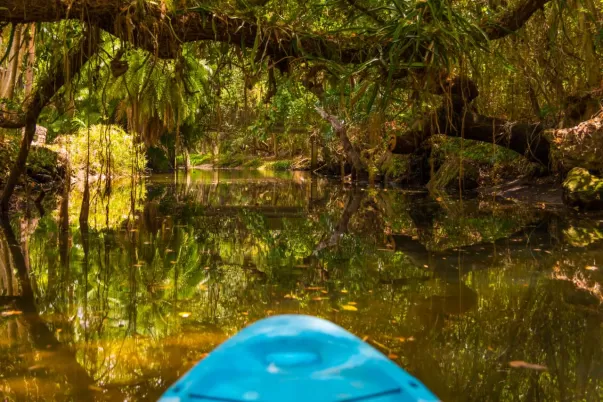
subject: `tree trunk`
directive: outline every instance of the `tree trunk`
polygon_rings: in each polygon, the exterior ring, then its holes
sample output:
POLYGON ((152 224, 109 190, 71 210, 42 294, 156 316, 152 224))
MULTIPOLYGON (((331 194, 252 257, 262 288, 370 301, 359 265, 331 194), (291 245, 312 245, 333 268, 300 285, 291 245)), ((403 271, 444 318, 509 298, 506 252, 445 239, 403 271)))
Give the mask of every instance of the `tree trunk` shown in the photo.
POLYGON ((28 43, 27 47, 28 51, 27 55, 26 66, 25 95, 30 96, 33 90, 34 78, 34 70, 36 50, 35 45, 35 25, 31 24, 27 33, 28 39, 28 43))
POLYGON ((190 156, 190 155, 189 151, 185 146, 183 150, 184 158, 184 164, 185 172, 188 173, 191 167, 190 156))
POLYGON ((21 39, 22 26, 16 26, 12 44, 9 55, 9 60, 10 66, 8 71, 8 75, 6 79, 6 86, 3 90, 2 97, 13 100, 17 77, 19 72, 20 51, 22 38, 21 39))
POLYGON ((0 213, 7 215, 10 203, 10 199, 12 195, 20 177, 25 170, 27 159, 33 138, 36 132, 36 122, 28 123, 24 130, 24 134, 22 138, 19 153, 16 161, 9 175, 0 200, 0 213))
POLYGON ((601 64, 595 51, 596 47, 593 38, 592 32, 596 30, 593 26, 592 20, 596 20, 595 7, 591 0, 584 0, 584 7, 583 9, 577 0, 575 6, 578 10, 578 23, 581 40, 580 46, 582 47, 582 52, 584 60, 583 67, 585 71, 586 79, 586 88, 589 89, 597 87, 601 82, 601 71, 600 73, 601 64), (588 12, 592 13, 589 17, 588 12))
POLYGON ((317 168, 317 140, 315 135, 312 135, 311 140, 311 171, 315 171, 317 168))

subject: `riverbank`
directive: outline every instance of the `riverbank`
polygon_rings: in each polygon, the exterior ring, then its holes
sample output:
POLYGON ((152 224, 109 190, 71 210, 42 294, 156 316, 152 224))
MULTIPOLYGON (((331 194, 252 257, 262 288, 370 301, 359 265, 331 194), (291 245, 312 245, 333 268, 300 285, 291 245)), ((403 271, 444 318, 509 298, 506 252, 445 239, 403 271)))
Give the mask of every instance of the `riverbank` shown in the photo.
MULTIPOLYGON (((297 170, 305 171, 310 170, 310 159, 306 157, 300 156, 290 158, 256 157, 241 155, 220 155, 215 157, 210 154, 191 154, 189 157, 189 168, 200 170, 225 169, 251 169, 280 171, 297 170)), ((184 158, 180 157, 176 161, 181 168, 185 166, 184 158)))

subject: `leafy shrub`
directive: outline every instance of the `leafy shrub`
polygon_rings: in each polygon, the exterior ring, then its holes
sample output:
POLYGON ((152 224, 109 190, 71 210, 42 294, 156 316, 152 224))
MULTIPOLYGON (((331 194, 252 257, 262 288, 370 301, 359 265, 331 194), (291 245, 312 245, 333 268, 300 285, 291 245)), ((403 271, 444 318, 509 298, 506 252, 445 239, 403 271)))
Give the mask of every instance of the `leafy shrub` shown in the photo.
POLYGON ((140 148, 137 157, 134 152, 137 146, 133 136, 127 133, 119 127, 114 125, 96 125, 89 128, 83 128, 71 137, 61 140, 67 142, 72 169, 82 171, 86 169, 88 149, 88 132, 90 143, 90 171, 92 175, 102 174, 107 171, 107 164, 110 164, 112 177, 122 177, 130 175, 135 164, 137 171, 142 171, 146 164, 146 158, 144 152, 140 148))
POLYGON ((279 160, 277 161, 269 162, 264 165, 264 169, 268 170, 281 171, 291 170, 292 164, 293 162, 290 160, 279 160))

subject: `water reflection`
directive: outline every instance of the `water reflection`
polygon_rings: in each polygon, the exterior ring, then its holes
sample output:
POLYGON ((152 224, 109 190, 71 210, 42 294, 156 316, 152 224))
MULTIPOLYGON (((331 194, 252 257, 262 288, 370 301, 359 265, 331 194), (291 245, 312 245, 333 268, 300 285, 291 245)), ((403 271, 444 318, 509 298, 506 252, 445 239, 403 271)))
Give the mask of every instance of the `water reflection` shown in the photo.
POLYGON ((183 176, 174 184, 173 176, 152 176, 135 189, 114 183, 110 196, 91 195, 90 226, 80 228, 78 220, 81 197, 78 192, 49 201, 44 216, 18 217, 9 223, 3 221, 0 249, 0 394, 9 400, 153 400, 206 353, 246 324, 271 314, 302 313, 328 318, 369 341, 419 378, 444 400, 600 400, 603 372, 600 273, 596 267, 603 256, 600 245, 601 222, 519 206, 474 200, 434 199, 420 193, 346 187, 300 174, 232 171, 208 172, 183 176), (547 372, 510 368, 508 362, 519 360, 548 366, 547 372))

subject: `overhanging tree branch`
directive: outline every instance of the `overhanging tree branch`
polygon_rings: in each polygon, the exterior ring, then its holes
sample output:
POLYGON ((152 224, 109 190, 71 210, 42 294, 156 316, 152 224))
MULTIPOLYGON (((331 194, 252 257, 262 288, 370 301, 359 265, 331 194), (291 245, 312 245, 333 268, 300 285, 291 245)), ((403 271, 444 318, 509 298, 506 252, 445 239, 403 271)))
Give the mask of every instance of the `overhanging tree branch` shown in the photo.
POLYGON ((552 0, 521 0, 515 7, 502 11, 495 19, 486 21, 480 24, 487 37, 491 40, 496 40, 504 37, 520 29, 531 17, 537 10, 544 9, 545 5, 552 0))
MULTIPOLYGON (((236 17, 218 14, 204 7, 174 12, 166 12, 159 2, 145 2, 143 7, 130 0, 73 0, 69 1, 33 0, 0 0, 0 22, 21 23, 44 22, 55 22, 68 19, 85 21, 139 47, 152 52, 163 58, 177 57, 179 43, 199 41, 210 41, 227 42, 235 45, 253 47, 257 37, 261 40, 257 49, 266 49, 266 53, 276 60, 305 57, 321 58, 344 63, 363 63, 379 55, 369 46, 374 37, 338 38, 329 38, 316 34, 300 32, 288 27, 266 26, 261 28, 255 23, 236 17)), ((516 6, 504 11, 495 18, 483 22, 480 26, 491 40, 502 38, 522 27, 534 13, 552 0, 521 0, 516 6)))

